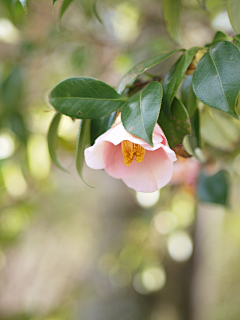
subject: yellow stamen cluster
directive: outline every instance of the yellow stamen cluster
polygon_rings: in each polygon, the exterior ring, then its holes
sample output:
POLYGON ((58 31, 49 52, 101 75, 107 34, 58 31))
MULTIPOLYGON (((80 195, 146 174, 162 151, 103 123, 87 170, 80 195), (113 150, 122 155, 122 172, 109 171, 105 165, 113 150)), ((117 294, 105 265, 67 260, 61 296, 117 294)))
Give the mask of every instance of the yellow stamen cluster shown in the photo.
POLYGON ((124 162, 126 166, 130 166, 128 165, 132 163, 133 159, 134 160, 137 162, 142 162, 144 159, 145 154, 146 150, 141 146, 137 144, 131 142, 127 140, 125 140, 121 142, 121 146, 122 152, 124 159, 123 163, 124 162))

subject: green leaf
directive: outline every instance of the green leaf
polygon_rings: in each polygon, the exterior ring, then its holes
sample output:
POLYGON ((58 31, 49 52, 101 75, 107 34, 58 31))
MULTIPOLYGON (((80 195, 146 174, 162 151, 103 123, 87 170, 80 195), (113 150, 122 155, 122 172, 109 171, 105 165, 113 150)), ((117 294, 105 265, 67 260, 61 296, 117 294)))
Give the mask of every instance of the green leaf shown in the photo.
POLYGON ((29 134, 25 121, 27 119, 19 112, 15 112, 11 114, 10 119, 10 125, 11 129, 16 135, 20 141, 21 142, 25 144, 27 143, 27 139, 29 134))
POLYGON ((185 143, 187 143, 188 148, 190 148, 189 152, 197 157, 197 156, 195 153, 195 149, 197 148, 201 148, 201 143, 200 124, 200 118, 199 111, 197 108, 194 113, 190 119, 191 127, 191 135, 186 137, 186 139, 185 143))
POLYGON ((117 89, 117 93, 122 93, 126 86, 132 82, 140 75, 145 72, 149 69, 163 61, 175 53, 181 51, 183 51, 183 49, 178 49, 180 50, 176 50, 166 53, 156 54, 140 62, 131 69, 122 79, 117 89))
POLYGON ((238 119, 238 116, 235 110, 236 101, 240 88, 240 53, 237 47, 233 44, 227 41, 223 41, 216 44, 212 47, 209 50, 202 58, 199 62, 195 70, 193 77, 193 89, 199 100, 211 107, 227 113, 238 119))
POLYGON ((109 115, 98 119, 93 119, 91 122, 91 145, 93 145, 96 139, 101 135, 111 128, 111 127, 113 124, 117 114, 117 110, 109 115))
POLYGON ((164 110, 167 116, 171 117, 171 105, 174 97, 176 93, 182 79, 194 57, 196 52, 199 48, 197 46, 186 51, 178 60, 169 71, 166 75, 164 79, 162 84, 163 88, 163 98, 162 107, 164 110))
POLYGON ((103 23, 98 13, 97 8, 97 4, 98 0, 95 0, 93 4, 93 11, 96 17, 101 24, 103 24, 103 23))
POLYGON ((10 113, 17 109, 18 109, 21 104, 22 99, 23 95, 23 76, 21 70, 18 68, 14 68, 7 78, 3 83, 1 88, 0 91, 0 97, 4 110, 6 113, 10 113))
POLYGON ((84 151, 86 146, 88 142, 88 138, 90 133, 90 128, 91 120, 87 119, 83 119, 80 124, 79 129, 78 137, 77 141, 76 154, 76 168, 79 175, 83 182, 90 187, 85 181, 82 175, 82 170, 84 162, 84 151))
POLYGON ((21 4, 24 10, 25 14, 27 14, 27 0, 19 0, 19 1, 21 4))
POLYGON ((182 5, 181 4, 181 0, 163 0, 163 17, 166 23, 166 26, 168 31, 170 35, 177 43, 180 41, 180 37, 179 33, 180 29, 180 17, 182 5))
POLYGON ((64 0, 61 7, 58 21, 60 22, 61 19, 67 9, 72 2, 74 0, 64 0))
POLYGON ((217 31, 214 37, 213 42, 216 42, 214 43, 221 41, 227 41, 232 39, 228 36, 228 35, 221 31, 217 31))
POLYGON ((240 134, 239 121, 227 114, 214 109, 205 108, 201 115, 201 131, 202 139, 208 144, 215 149, 227 152, 231 152, 236 149, 239 144, 240 134))
POLYGON ((57 112, 54 116, 49 127, 47 136, 49 153, 52 161, 57 167, 66 172, 68 172, 60 163, 57 156, 56 152, 57 146, 57 137, 58 127, 62 116, 61 114, 57 112))
POLYGON ((70 117, 82 119, 93 119, 102 117, 109 114, 118 109, 124 104, 127 98, 120 95, 110 86, 103 82, 92 78, 84 77, 77 78, 70 78, 63 81, 54 88, 50 95, 50 102, 57 111, 70 117))
POLYGON ((240 34, 236 35, 233 37, 233 42, 240 50, 240 34))
POLYGON ((225 171, 219 171, 219 172, 211 176, 206 175, 204 172, 201 172, 199 176, 197 191, 198 196, 200 201, 204 202, 208 202, 223 205, 227 205, 229 187, 228 184, 227 175, 225 171))
POLYGON ((153 81, 148 84, 145 88, 138 92, 134 95, 124 104, 121 115, 121 119, 124 126, 127 131, 132 134, 144 140, 153 147, 152 138, 153 130, 156 123, 159 115, 162 97, 162 88, 159 82, 153 81))
POLYGON ((233 39, 221 31, 217 31, 214 38, 212 42, 204 46, 206 47, 210 47, 217 43, 221 41, 230 41, 233 39))
POLYGON ((181 88, 181 100, 184 105, 186 108, 190 117, 192 117, 197 107, 197 99, 195 94, 192 88, 192 76, 186 76, 181 88))
POLYGON ((240 18, 239 20, 240 14, 240 1, 238 0, 227 0, 227 8, 229 19, 233 28, 236 33, 240 33, 240 18))
POLYGON ((57 1, 58 0, 53 0, 53 8, 54 6, 57 1))
POLYGON ((158 122, 164 133, 165 134, 168 141, 170 147, 173 147, 177 145, 182 143, 184 137, 191 134, 191 128, 189 116, 186 109, 182 103, 175 97, 172 104, 172 119, 168 118, 163 110, 161 110, 160 115, 158 122))

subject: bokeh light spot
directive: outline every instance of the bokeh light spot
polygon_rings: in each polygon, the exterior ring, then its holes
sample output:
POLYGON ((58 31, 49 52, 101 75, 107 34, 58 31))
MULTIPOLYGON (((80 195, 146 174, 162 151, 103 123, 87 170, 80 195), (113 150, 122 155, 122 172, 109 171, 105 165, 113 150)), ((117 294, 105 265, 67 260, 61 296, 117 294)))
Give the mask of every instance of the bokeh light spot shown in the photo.
POLYGON ((160 190, 158 190, 152 193, 147 193, 137 192, 136 194, 136 198, 138 202, 141 206, 145 208, 149 208, 153 206, 158 202, 160 195, 160 190))
POLYGON ((19 40, 20 36, 18 29, 13 25, 11 21, 5 18, 1 18, 0 21, 0 41, 8 43, 15 43, 19 40))
POLYGON ((155 228, 159 233, 164 235, 169 233, 177 227, 178 221, 176 217, 172 212, 168 211, 164 211, 159 213, 154 217, 154 219, 153 220, 155 228))
POLYGON ((183 262, 187 260, 191 257, 193 250, 193 245, 192 240, 188 234, 186 232, 182 231, 178 231, 174 233, 168 238, 167 244, 168 252, 172 259, 179 262, 183 262))
POLYGON ((9 157, 13 154, 15 149, 15 145, 14 140, 11 134, 6 132, 7 133, 4 133, 0 134, 0 159, 5 159, 9 157))
POLYGON ((166 282, 166 275, 165 270, 161 267, 156 267, 158 266, 154 267, 146 268, 142 274, 142 282, 144 287, 150 292, 158 291, 159 290, 164 287, 164 286, 166 282))
POLYGON ((27 190, 27 184, 20 167, 17 163, 9 162, 4 162, 2 166, 2 174, 4 183, 7 190, 13 197, 19 197, 23 195, 24 195, 27 190))
POLYGON ((44 179, 49 175, 50 171, 51 164, 47 145, 46 137, 45 137, 41 135, 32 135, 29 140, 28 143, 27 148, 28 158, 29 168, 31 173, 34 178, 38 180, 42 180, 44 179))

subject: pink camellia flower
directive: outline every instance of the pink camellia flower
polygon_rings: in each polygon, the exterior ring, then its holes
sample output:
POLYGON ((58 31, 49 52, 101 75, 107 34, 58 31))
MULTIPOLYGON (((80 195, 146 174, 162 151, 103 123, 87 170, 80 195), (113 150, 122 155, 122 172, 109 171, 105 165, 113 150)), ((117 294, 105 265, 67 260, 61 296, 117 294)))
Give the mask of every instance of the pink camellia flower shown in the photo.
POLYGON ((103 169, 111 176, 117 179, 122 179, 125 184, 136 191, 148 193, 153 192, 163 187, 171 180, 173 169, 173 162, 177 160, 176 157, 175 152, 169 148, 165 135, 158 124, 156 124, 153 133, 153 147, 143 140, 127 132, 120 121, 106 132, 97 138, 93 146, 90 147, 85 150, 85 159, 88 166, 93 169, 103 169))

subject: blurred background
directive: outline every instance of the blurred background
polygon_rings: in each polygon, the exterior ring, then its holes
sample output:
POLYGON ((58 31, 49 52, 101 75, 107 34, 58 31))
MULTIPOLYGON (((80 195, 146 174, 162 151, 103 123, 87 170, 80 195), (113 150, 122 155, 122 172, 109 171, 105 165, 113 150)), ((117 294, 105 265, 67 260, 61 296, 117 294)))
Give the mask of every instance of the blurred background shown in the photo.
MULTIPOLYGON (((185 160, 181 157, 176 164, 172 182, 160 191, 150 194, 136 193, 125 186, 122 181, 111 178, 103 171, 91 170, 84 166, 84 178, 93 188, 86 186, 77 175, 74 161, 76 140, 79 123, 63 116, 60 127, 58 150, 61 161, 70 173, 64 173, 51 164, 47 148, 46 135, 54 110, 48 105, 48 94, 55 85, 66 78, 76 76, 92 76, 116 87, 122 76, 136 63, 154 53, 171 50, 179 46, 169 36, 162 15, 162 4, 160 0, 113 1, 103 0, 96 3, 102 25, 93 12, 93 0, 76 0, 68 7, 59 24, 58 19, 62 1, 57 1, 52 14, 52 0, 29 0, 27 16, 18 1, 0 0, 0 319, 7 320, 228 320, 239 320, 240 314, 240 197, 240 127, 239 122, 219 112, 200 105, 204 157, 208 159, 208 171, 213 173, 220 168, 227 170, 230 183, 229 207, 200 202, 196 199, 196 183, 201 164, 193 159, 185 160)), ((181 18, 181 47, 203 46, 212 40, 217 29, 231 36, 234 34, 228 19, 224 1, 209 0, 205 1, 183 0, 181 18), (203 3, 207 3, 207 9, 201 8, 203 3)), ((174 57, 150 71, 157 75, 163 75, 178 57, 174 57)))

